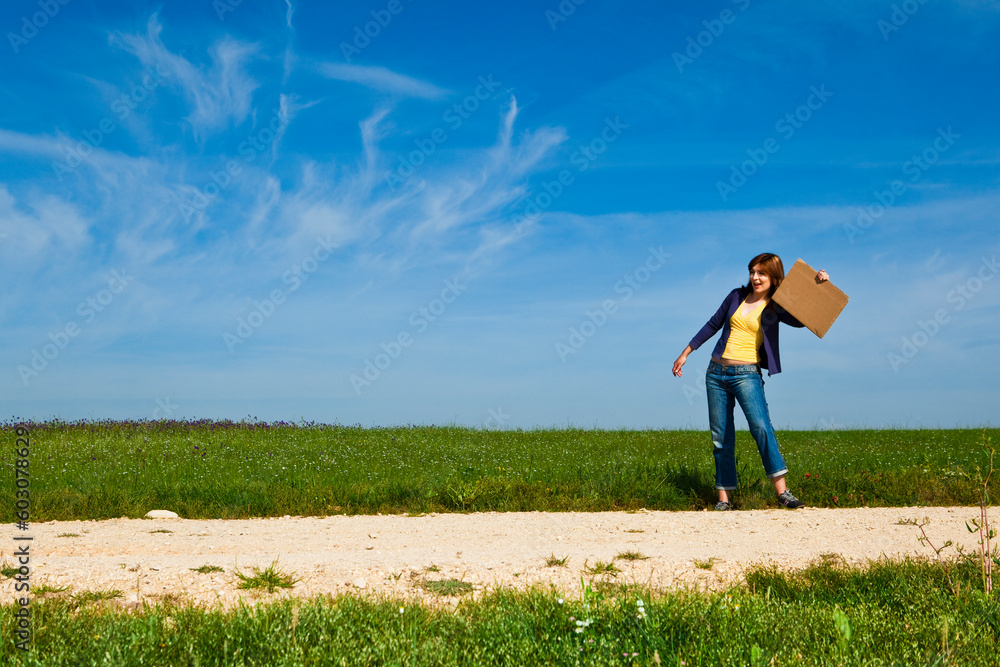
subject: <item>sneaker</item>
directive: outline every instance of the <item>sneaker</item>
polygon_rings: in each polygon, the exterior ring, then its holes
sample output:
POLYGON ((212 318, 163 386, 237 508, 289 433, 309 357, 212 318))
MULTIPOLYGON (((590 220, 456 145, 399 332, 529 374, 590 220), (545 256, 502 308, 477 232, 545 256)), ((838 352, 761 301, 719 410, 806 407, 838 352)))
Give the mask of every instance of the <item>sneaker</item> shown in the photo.
POLYGON ((732 509, 731 506, 728 502, 721 501, 716 504, 714 509, 717 511, 728 511, 732 509))
POLYGON ((778 504, 781 506, 792 509, 798 508, 804 506, 804 504, 787 490, 778 495, 778 504))

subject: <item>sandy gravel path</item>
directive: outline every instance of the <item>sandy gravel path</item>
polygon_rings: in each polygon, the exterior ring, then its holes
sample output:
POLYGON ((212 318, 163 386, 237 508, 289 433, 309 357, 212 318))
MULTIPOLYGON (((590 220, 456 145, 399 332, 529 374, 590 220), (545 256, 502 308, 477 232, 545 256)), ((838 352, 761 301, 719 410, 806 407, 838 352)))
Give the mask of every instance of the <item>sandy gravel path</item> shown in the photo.
MULTIPOLYGON (((978 514, 978 508, 928 508, 763 510, 738 512, 534 513, 440 514, 420 516, 346 516, 236 520, 128 519, 42 523, 31 526, 31 585, 70 586, 69 594, 90 590, 122 590, 122 605, 161 600, 167 594, 198 603, 229 606, 240 602, 350 591, 427 598, 421 581, 454 578, 473 583, 477 594, 496 586, 520 588, 534 584, 551 584, 570 595, 578 595, 583 565, 612 561, 622 552, 639 552, 648 560, 614 560, 621 572, 616 579, 664 588, 695 584, 716 587, 739 580, 746 565, 774 562, 785 568, 800 567, 824 554, 838 554, 851 563, 884 556, 932 555, 919 541, 916 527, 897 524, 901 518, 931 518, 928 533, 937 544, 950 539, 973 550, 976 536, 967 533, 965 522, 978 514), (260 596, 236 589, 233 568, 265 567, 277 558, 282 571, 294 571, 301 581, 289 592, 260 596), (207 564, 225 568, 225 573, 201 574, 190 570, 207 564), (545 561, 551 555, 568 559, 566 567, 547 567, 545 561), (696 567, 694 560, 716 559, 710 570, 696 567)), ((9 565, 15 548, 12 524, 1 555, 9 565)), ((4 600, 14 598, 14 582, 8 578, 2 582, 4 600)))

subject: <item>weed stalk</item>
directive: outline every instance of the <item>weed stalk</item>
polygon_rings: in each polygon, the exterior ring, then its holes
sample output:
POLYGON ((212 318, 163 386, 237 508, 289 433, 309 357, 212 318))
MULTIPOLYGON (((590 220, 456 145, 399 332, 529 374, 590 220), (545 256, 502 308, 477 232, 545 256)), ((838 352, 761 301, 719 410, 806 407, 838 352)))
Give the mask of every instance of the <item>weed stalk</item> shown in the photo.
POLYGON ((923 521, 919 522, 913 518, 901 520, 901 525, 912 525, 917 527, 921 531, 920 543, 930 547, 934 552, 939 564, 949 583, 949 586, 957 596, 958 592, 950 575, 949 568, 940 553, 953 544, 953 541, 949 540, 943 543, 941 547, 935 547, 924 529, 930 522, 929 517, 925 517, 923 521))
POLYGON ((988 508, 990 504, 989 483, 995 469, 994 465, 995 449, 992 445, 990 439, 983 433, 983 446, 989 456, 989 465, 985 477, 977 467, 976 476, 980 505, 980 515, 978 519, 972 519, 972 525, 965 524, 970 533, 979 532, 980 566, 985 594, 989 595, 993 590, 992 571, 993 562, 997 559, 992 546, 992 539, 996 537, 996 530, 990 526, 988 512, 988 508))
MULTIPOLYGON (((976 483, 979 500, 980 515, 965 524, 970 533, 979 533, 979 561, 984 593, 990 595, 993 589, 993 563, 1000 565, 1000 558, 994 551, 992 540, 997 536, 996 529, 990 526, 988 510, 990 506, 989 484, 995 469, 995 448, 984 432, 982 436, 984 448, 988 454, 988 466, 985 476, 980 468, 976 467, 975 477, 965 472, 965 476, 976 483)), ((900 524, 916 526, 921 531, 920 543, 928 546, 934 551, 939 564, 946 577, 953 592, 958 595, 959 591, 952 579, 947 565, 940 553, 953 544, 951 540, 946 541, 940 548, 934 546, 924 529, 931 521, 926 516, 922 523, 913 518, 901 520, 900 524)), ((958 547, 959 557, 965 556, 961 545, 958 547)))

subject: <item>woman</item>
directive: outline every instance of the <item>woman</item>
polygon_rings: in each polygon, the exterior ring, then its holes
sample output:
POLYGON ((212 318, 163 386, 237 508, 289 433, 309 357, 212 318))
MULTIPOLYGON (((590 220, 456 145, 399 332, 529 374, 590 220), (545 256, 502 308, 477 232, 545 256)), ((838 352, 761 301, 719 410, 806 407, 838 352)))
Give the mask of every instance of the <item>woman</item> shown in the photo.
MULTIPOLYGON (((750 431, 756 443, 767 475, 774 487, 779 505, 794 509, 804 505, 786 488, 785 477, 788 471, 778 447, 763 391, 762 367, 772 375, 780 372, 778 337, 778 322, 801 328, 805 326, 770 299, 784 278, 783 264, 777 255, 765 253, 753 258, 748 265, 749 283, 730 292, 716 313, 700 330, 673 364, 673 376, 680 377, 688 356, 721 329, 723 333, 715 347, 706 377, 710 426, 716 470, 715 481, 719 499, 715 510, 731 510, 729 492, 737 488, 735 447, 734 404, 738 401, 748 422, 750 431)), ((822 269, 816 276, 819 281, 830 280, 822 269)))

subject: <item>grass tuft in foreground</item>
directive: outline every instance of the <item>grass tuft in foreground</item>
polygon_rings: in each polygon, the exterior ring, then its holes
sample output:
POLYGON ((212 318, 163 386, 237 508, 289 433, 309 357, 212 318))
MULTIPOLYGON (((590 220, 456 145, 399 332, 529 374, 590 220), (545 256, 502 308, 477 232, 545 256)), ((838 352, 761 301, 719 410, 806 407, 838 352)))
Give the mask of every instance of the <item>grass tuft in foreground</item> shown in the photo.
POLYGON ((694 559, 693 562, 696 568, 708 570, 712 569, 717 561, 717 558, 711 557, 707 559, 694 559))
POLYGON ((546 567, 567 567, 568 565, 569 557, 568 556, 560 558, 555 556, 554 553, 547 558, 545 563, 546 567))
POLYGON ((82 591, 72 597, 74 603, 79 606, 83 606, 91 603, 100 602, 104 602, 123 597, 122 591, 115 589, 108 589, 106 590, 82 591))
POLYGON ((294 577, 294 573, 288 574, 281 572, 278 568, 277 561, 273 561, 270 565, 263 569, 253 565, 251 574, 247 574, 234 567, 234 573, 239 580, 238 588, 244 590, 261 590, 268 593, 273 593, 279 588, 291 589, 299 580, 294 577))
POLYGON ((423 587, 430 592, 440 596, 459 596, 473 591, 473 586, 471 583, 452 578, 443 580, 428 580, 423 583, 423 587))
POLYGON ((589 567, 585 561, 583 570, 588 574, 593 575, 611 574, 610 575, 615 576, 622 571, 616 566, 615 566, 613 561, 607 563, 599 560, 589 567))

